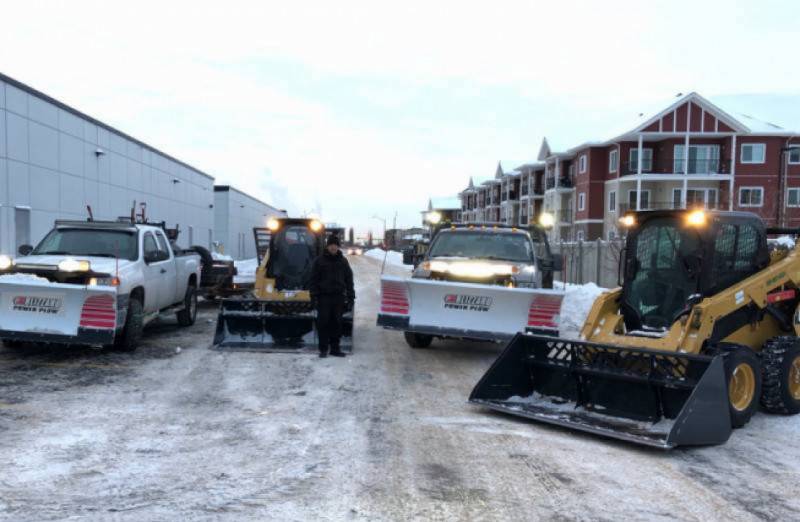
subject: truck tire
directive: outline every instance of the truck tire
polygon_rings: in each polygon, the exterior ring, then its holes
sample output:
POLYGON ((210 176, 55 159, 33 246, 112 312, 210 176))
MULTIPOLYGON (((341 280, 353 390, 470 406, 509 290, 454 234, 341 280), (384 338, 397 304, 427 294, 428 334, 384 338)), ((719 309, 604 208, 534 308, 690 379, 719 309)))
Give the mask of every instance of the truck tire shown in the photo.
POLYGON ((114 348, 120 351, 132 352, 136 349, 142 334, 143 326, 143 310, 141 301, 137 298, 133 297, 129 300, 125 324, 121 332, 114 338, 114 348))
POLYGON ((189 284, 184 299, 184 308, 176 314, 177 321, 180 326, 185 327, 192 326, 195 322, 197 314, 197 292, 194 284, 189 284))
POLYGON ((745 346, 725 343, 724 348, 726 352, 724 362, 726 383, 728 391, 731 424, 733 428, 739 428, 747 424, 754 413, 757 411, 761 394, 762 376, 761 367, 758 357, 749 347, 745 346))
POLYGON ((765 343, 762 349, 762 375, 763 379, 761 403, 768 412, 794 415, 800 413, 800 343, 796 337, 785 336, 772 338, 765 343))
POLYGON ((407 343, 411 348, 420 349, 424 348, 428 348, 431 344, 433 340, 433 336, 424 334, 420 334, 411 332, 404 332, 404 336, 407 343))

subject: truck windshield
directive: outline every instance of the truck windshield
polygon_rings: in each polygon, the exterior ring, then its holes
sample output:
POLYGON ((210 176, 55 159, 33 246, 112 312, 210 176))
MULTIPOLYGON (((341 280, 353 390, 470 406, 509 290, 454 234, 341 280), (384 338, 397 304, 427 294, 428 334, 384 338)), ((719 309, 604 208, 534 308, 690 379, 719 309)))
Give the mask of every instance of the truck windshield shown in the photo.
POLYGON ((686 307, 688 298, 698 292, 699 271, 702 257, 700 239, 696 231, 682 226, 673 218, 660 218, 651 220, 643 224, 629 248, 623 297, 627 309, 633 311, 642 327, 659 330, 669 328, 681 311, 686 307))
POLYGON ((502 233, 487 231, 459 231, 457 232, 444 232, 438 235, 430 250, 429 257, 458 257, 494 259, 517 262, 532 262, 533 254, 531 241, 526 234, 518 233, 502 233))
POLYGON ((121 259, 136 260, 138 256, 136 234, 131 231, 87 229, 72 229, 59 228, 51 230, 48 234, 31 253, 31 255, 61 255, 111 257, 117 257, 121 259))

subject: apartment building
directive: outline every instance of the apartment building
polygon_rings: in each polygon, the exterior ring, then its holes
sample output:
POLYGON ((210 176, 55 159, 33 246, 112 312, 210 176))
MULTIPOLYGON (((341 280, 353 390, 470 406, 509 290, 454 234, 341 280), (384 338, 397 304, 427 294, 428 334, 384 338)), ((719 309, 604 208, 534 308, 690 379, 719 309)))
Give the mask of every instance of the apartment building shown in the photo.
POLYGON ((542 142, 536 162, 515 166, 512 172, 496 173, 494 183, 499 186, 519 184, 516 200, 507 202, 505 208, 520 211, 492 214, 494 200, 480 199, 481 190, 489 186, 486 181, 476 186, 471 179, 468 188, 461 193, 463 210, 471 216, 496 215, 499 221, 524 225, 536 220, 541 211, 551 213, 556 220, 550 236, 555 240, 588 240, 613 237, 617 234, 618 217, 626 211, 701 207, 711 209, 742 210, 757 213, 770 225, 800 226, 800 133, 763 121, 720 103, 714 103, 695 93, 681 95, 650 112, 638 114, 621 132, 602 140, 588 141, 569 148, 553 148, 546 138, 542 142))

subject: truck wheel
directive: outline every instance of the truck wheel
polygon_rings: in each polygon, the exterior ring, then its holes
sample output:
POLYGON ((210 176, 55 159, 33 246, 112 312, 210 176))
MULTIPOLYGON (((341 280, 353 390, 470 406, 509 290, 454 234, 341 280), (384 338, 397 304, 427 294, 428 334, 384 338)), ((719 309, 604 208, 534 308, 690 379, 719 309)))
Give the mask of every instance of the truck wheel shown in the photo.
POLYGON ((180 326, 185 327, 192 326, 195 322, 197 314, 197 293, 194 285, 190 284, 187 289, 184 299, 184 309, 176 313, 177 322, 180 326))
POLYGON ((117 350, 130 352, 135 350, 141 337, 143 328, 143 313, 142 304, 137 297, 129 300, 125 324, 121 332, 114 338, 114 346, 117 350))
POLYGON ((765 409, 771 413, 796 414, 800 413, 800 345, 796 337, 777 337, 767 341, 762 349, 762 372, 763 382, 761 402, 765 409))
POLYGON ((747 423, 758 408, 762 379, 761 370, 759 360, 755 353, 748 347, 739 345, 729 345, 729 350, 725 357, 725 373, 727 385, 732 428, 740 428, 747 423))
POLYGON ((420 334, 411 332, 404 332, 404 336, 407 343, 410 347, 415 349, 426 348, 430 346, 433 340, 433 336, 424 334, 420 334))

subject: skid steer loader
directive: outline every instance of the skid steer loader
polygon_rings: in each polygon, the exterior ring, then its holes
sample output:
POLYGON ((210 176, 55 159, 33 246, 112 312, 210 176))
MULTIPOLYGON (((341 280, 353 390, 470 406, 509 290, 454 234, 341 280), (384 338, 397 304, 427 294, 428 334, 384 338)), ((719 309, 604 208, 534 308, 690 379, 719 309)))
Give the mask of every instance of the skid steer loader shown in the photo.
MULTIPOLYGON (((317 341, 316 326, 316 316, 309 292, 309 286, 313 261, 324 250, 325 230, 321 222, 313 219, 283 218, 270 218, 267 228, 254 228, 259 263, 253 290, 250 295, 222 300, 213 345, 217 349, 240 348, 258 351, 293 352, 307 348, 316 348, 317 341)), ((344 317, 343 332, 341 347, 346 353, 352 350, 353 312, 347 312, 344 317)))
POLYGON ((800 230, 767 229, 754 213, 673 210, 630 213, 621 220, 628 228, 626 247, 620 263, 622 286, 602 294, 593 304, 577 341, 518 333, 472 391, 469 401, 502 412, 619 439, 663 448, 724 443, 735 429, 746 424, 761 404, 766 411, 787 414, 800 413, 800 324, 798 284, 800 277, 800 250, 793 248, 768 249, 767 234, 800 234, 800 230))

